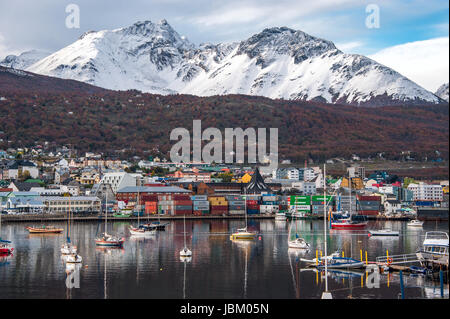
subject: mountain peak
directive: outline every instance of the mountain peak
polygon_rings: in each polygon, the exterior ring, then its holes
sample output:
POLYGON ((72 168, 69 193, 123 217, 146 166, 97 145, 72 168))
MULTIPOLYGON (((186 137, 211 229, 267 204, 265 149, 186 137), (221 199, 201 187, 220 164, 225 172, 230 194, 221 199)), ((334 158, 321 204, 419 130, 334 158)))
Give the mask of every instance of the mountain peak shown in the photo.
POLYGON ((251 58, 258 57, 262 67, 267 66, 271 58, 269 52, 273 52, 280 55, 289 55, 294 57, 294 63, 298 64, 309 58, 321 55, 326 52, 333 50, 337 50, 333 42, 314 37, 302 31, 293 29, 286 27, 273 27, 265 29, 261 32, 252 36, 248 40, 241 42, 237 54, 246 54, 251 58))

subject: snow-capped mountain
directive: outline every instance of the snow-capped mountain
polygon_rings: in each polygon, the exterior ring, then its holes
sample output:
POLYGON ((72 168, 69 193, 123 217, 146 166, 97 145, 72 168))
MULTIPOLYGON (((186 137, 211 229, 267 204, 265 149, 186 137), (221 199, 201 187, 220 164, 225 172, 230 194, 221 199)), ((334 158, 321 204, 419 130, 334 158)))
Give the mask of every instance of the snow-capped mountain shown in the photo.
POLYGON ((52 53, 40 50, 31 50, 22 53, 19 55, 9 55, 4 58, 4 60, 0 61, 0 66, 8 67, 22 70, 27 68, 33 64, 46 57, 52 53))
POLYGON ((448 83, 441 85, 436 92, 435 95, 439 97, 447 102, 449 102, 449 83, 448 83))
POLYGON ((319 100, 324 102, 373 105, 394 103, 441 102, 438 97, 391 69, 361 55, 346 54, 336 48, 333 43, 289 28, 269 28, 239 43, 221 44, 203 44, 197 47, 178 33, 163 19, 160 23, 139 22, 129 27, 109 31, 89 32, 81 36, 76 42, 33 64, 27 70, 35 73, 82 81, 102 87, 117 90, 136 89, 146 92, 166 94, 183 93, 204 96, 228 94, 245 94, 287 99, 319 100))

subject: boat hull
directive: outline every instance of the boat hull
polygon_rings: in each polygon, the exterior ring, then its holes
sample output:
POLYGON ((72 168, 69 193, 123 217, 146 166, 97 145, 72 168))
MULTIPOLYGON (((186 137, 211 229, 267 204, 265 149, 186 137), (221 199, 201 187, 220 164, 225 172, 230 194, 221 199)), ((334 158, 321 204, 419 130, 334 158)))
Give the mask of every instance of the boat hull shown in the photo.
POLYGON ((111 241, 96 240, 95 242, 97 246, 108 247, 122 247, 124 240, 116 241, 111 242, 111 241))
POLYGON ((133 236, 142 237, 149 237, 156 234, 156 229, 152 230, 147 230, 143 231, 135 229, 130 228, 129 230, 131 235, 133 236))
POLYGON ((360 229, 364 229, 367 225, 367 223, 348 224, 344 223, 332 223, 331 226, 332 229, 339 229, 350 230, 354 229, 355 230, 360 229))
POLYGON ((0 248, 0 255, 8 255, 12 253, 14 249, 15 248, 0 248))
POLYGON ((256 238, 256 234, 252 233, 236 233, 231 235, 230 236, 230 240, 254 240, 256 238))
POLYGON ((26 229, 30 232, 28 233, 37 234, 45 234, 47 233, 52 234, 56 234, 61 233, 65 230, 64 229, 58 228, 49 228, 51 229, 44 228, 40 228, 26 227, 26 229))

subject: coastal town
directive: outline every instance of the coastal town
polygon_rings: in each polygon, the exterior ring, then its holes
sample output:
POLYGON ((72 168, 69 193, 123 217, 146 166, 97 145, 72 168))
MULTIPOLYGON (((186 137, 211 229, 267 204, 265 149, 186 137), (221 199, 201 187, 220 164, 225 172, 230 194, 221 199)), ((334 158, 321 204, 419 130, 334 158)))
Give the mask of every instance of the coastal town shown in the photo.
MULTIPOLYGON (((324 167, 318 164, 296 166, 287 164, 272 171, 266 171, 263 166, 192 163, 173 163, 163 158, 150 156, 145 159, 135 156, 128 160, 112 159, 99 154, 86 152, 80 157, 73 148, 63 147, 46 148, 39 145, 33 148, 23 148, 0 150, 0 207, 5 219, 36 215, 40 218, 64 215, 71 211, 75 217, 94 216, 108 212, 112 217, 121 218, 141 216, 187 216, 191 217, 226 216, 243 216, 246 208, 249 216, 275 217, 277 213, 284 212, 288 217, 307 218, 323 218, 324 167)), ((407 177, 401 178, 386 171, 366 173, 366 169, 356 161, 350 161, 347 172, 341 176, 326 175, 327 205, 332 212, 353 212, 371 219, 392 219, 448 220, 449 202, 449 180, 417 180, 407 177)))

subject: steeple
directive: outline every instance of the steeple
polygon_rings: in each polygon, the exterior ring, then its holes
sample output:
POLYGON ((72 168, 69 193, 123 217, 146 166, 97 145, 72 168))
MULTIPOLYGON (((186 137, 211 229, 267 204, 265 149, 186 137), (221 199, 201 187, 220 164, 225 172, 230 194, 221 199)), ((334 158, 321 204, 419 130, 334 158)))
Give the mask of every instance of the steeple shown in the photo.
POLYGON ((271 190, 265 183, 259 171, 259 168, 256 168, 254 173, 249 183, 245 186, 246 188, 246 193, 249 194, 259 194, 262 192, 271 192, 271 190))

